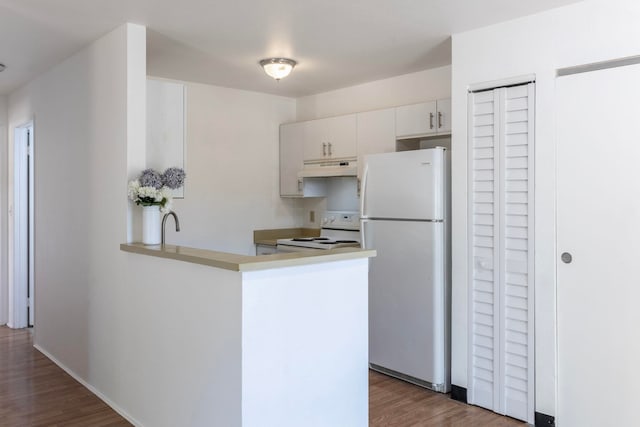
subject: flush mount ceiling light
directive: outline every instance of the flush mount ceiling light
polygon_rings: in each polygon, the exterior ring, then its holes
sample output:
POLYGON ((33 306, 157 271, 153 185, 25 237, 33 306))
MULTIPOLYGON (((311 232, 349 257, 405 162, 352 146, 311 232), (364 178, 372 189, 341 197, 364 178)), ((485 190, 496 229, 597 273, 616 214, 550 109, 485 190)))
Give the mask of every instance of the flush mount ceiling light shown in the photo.
POLYGON ((4 71, 6 67, 4 64, 0 63, 0 72, 4 71))
POLYGON ((279 80, 289 75, 297 63, 297 62, 291 59, 285 58, 267 58, 258 62, 263 68, 266 74, 275 79, 275 80, 279 80))

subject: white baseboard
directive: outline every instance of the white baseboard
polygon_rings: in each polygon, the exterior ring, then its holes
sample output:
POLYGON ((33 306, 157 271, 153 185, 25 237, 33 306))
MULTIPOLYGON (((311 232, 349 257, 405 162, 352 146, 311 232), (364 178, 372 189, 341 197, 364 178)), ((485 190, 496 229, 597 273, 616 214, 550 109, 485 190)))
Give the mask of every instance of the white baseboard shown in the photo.
POLYGON ((121 408, 98 390, 96 388, 89 384, 75 373, 63 364, 48 352, 36 344, 34 344, 34 347, 73 378, 99 398, 116 412, 136 427, 143 427, 143 424, 138 421, 121 408))

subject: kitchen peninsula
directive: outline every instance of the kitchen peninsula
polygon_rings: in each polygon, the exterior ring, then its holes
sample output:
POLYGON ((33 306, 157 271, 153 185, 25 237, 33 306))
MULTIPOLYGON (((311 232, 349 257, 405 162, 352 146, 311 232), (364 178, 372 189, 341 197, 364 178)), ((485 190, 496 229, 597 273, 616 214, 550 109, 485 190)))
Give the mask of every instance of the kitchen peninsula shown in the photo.
POLYGON ((376 255, 375 251, 347 248, 320 252, 249 256, 169 245, 146 246, 132 243, 119 246, 139 274, 140 286, 158 306, 144 322, 149 331, 148 345, 153 347, 155 358, 137 375, 152 383, 158 394, 157 403, 165 402, 175 407, 176 419, 145 420, 145 425, 304 426, 346 425, 353 426, 368 426, 368 258, 376 255), (184 330, 185 338, 171 343, 165 338, 165 327, 175 332, 167 335, 176 338, 176 323, 184 330), (184 292, 192 298, 175 297, 184 292))

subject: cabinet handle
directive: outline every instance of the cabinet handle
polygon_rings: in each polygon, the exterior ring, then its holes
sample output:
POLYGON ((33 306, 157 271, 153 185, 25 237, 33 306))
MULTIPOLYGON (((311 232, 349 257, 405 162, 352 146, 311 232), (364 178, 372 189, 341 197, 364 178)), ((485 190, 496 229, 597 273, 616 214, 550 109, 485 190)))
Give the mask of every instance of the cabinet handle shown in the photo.
POLYGON ((439 129, 442 128, 442 112, 438 112, 438 127, 439 129))
POLYGON ((302 179, 298 179, 298 192, 302 192, 302 186, 303 182, 302 179))
POLYGON ((430 129, 433 129, 434 128, 433 121, 434 115, 433 113, 429 113, 429 117, 430 129))
POLYGON ((328 145, 328 152, 329 156, 332 156, 332 145, 330 142, 326 145, 328 145))
POLYGON ((323 145, 323 156, 326 156, 327 154, 326 150, 327 146, 327 144, 325 143, 321 144, 323 145))

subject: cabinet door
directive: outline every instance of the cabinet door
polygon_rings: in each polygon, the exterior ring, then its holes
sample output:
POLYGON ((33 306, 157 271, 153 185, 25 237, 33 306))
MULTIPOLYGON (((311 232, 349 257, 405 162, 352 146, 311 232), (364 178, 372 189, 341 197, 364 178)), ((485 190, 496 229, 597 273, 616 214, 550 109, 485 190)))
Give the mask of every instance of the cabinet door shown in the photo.
POLYGON ((443 99, 437 101, 437 133, 451 133, 451 99, 443 99))
POLYGON ((364 166, 364 155, 371 154, 393 152, 395 151, 395 110, 392 108, 388 109, 373 111, 357 114, 357 145, 358 167, 358 178, 362 178, 362 173, 364 166))
POLYGON ((323 159, 327 157, 327 145, 326 119, 321 119, 319 120, 315 120, 299 123, 302 126, 304 134, 304 160, 312 160, 323 159))
POLYGON ((315 120, 303 123, 305 129, 304 134, 304 160, 335 159, 356 156, 356 114, 342 116, 315 120))
POLYGON ((357 155, 356 144, 357 134, 356 115, 353 114, 321 120, 324 122, 326 133, 327 153, 327 157, 338 159, 341 158, 354 157, 357 155))
POLYGON ((437 120, 436 101, 399 107, 395 108, 396 116, 396 137, 409 137, 426 135, 436 133, 437 129, 437 120))
POLYGON ((284 197, 300 197, 302 194, 302 188, 297 175, 303 166, 303 145, 305 134, 305 123, 294 123, 292 124, 284 124, 280 126, 280 195, 284 197))

